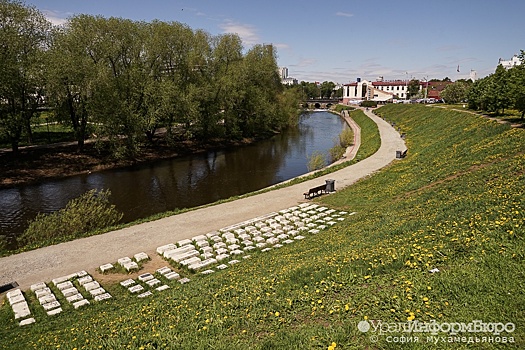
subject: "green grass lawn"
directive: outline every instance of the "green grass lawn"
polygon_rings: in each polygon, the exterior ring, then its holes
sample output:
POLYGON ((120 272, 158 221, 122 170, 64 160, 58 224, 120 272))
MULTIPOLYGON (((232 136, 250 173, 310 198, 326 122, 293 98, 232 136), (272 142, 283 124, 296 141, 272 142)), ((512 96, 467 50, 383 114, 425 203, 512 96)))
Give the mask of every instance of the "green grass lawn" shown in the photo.
MULTIPOLYGON (((76 310, 69 309, 54 317, 47 317, 34 306, 37 323, 22 328, 15 322, 9 305, 0 306, 0 348, 15 349, 325 349, 401 348, 406 349, 525 348, 525 276, 523 229, 525 218, 523 187, 525 177, 524 132, 471 114, 419 105, 387 105, 376 112, 397 125, 406 136, 408 155, 372 176, 332 195, 319 198, 316 202, 329 207, 357 213, 322 233, 270 252, 253 254, 252 258, 223 271, 206 276, 194 276, 188 285, 173 283, 171 289, 142 300, 132 297, 119 285, 103 286, 116 297, 110 300, 76 310), (426 333, 407 333, 395 331, 396 325, 408 322, 435 322, 445 330, 447 325, 462 323, 476 322, 514 324, 513 333, 465 332, 452 336, 450 332, 426 333), (387 323, 392 325, 383 335, 373 327, 387 323), (358 329, 359 321, 361 330, 366 323, 373 326, 367 333, 358 329)), ((34 298, 29 291, 27 298, 34 298)))

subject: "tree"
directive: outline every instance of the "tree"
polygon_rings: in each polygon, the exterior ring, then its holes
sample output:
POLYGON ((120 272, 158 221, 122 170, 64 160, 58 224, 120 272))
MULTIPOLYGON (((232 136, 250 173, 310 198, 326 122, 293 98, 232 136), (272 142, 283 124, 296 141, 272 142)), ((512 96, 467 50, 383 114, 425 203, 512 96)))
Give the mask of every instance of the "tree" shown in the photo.
POLYGON ((525 115, 525 51, 521 50, 519 57, 521 61, 521 64, 514 67, 510 70, 511 77, 510 82, 511 88, 513 92, 513 103, 514 107, 521 113, 521 119, 524 119, 525 115))
POLYGON ((460 81, 447 85, 439 95, 448 103, 457 103, 465 100, 467 96, 467 92, 469 87, 467 83, 460 81))
POLYGON ((11 144, 12 150, 16 155, 23 131, 25 130, 28 136, 28 141, 32 143, 31 118, 35 115, 37 108, 44 103, 44 90, 45 52, 49 44, 50 24, 40 12, 32 7, 27 7, 16 1, 0 0, 0 130, 7 138, 11 144))
POLYGON ((321 98, 331 98, 334 92, 335 87, 335 83, 326 81, 320 85, 321 94, 321 98))

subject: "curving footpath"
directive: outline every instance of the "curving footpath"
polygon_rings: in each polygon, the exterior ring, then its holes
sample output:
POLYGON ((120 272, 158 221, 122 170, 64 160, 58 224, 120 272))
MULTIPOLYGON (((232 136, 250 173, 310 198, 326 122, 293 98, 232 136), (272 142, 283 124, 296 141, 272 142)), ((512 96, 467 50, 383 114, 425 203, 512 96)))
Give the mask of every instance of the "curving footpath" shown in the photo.
MULTIPOLYGON (((132 256, 139 252, 145 252, 150 256, 154 256, 159 246, 203 234, 266 214, 294 206, 304 201, 303 192, 324 182, 323 177, 297 184, 229 202, 203 208, 95 236, 80 239, 6 257, 0 259, 0 285, 16 281, 22 289, 28 289, 32 284, 84 270, 90 272, 107 263, 112 263, 125 256, 132 256)), ((405 149, 405 145, 398 132, 389 124, 369 111, 364 111, 378 126, 381 139, 381 145, 378 151, 369 158, 327 175, 331 179, 335 180, 336 189, 344 188, 388 165, 395 159, 396 151, 405 149)))

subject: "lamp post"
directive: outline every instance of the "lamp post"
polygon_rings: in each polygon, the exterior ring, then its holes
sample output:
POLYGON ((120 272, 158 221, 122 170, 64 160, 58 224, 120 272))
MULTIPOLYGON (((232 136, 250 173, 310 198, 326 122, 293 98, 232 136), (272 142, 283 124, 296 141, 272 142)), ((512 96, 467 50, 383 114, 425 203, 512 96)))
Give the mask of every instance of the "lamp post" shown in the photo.
POLYGON ((405 100, 408 100, 408 72, 406 72, 406 85, 405 96, 405 100))

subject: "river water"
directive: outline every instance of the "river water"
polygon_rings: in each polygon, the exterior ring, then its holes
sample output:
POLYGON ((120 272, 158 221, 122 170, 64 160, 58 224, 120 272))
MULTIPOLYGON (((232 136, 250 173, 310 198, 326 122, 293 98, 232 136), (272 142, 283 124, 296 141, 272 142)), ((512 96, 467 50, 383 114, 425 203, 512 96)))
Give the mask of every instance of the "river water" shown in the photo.
POLYGON ((0 234, 12 237, 22 232, 28 224, 39 212, 49 213, 65 207, 68 201, 92 189, 111 189, 111 201, 124 215, 122 222, 128 222, 162 212, 178 209, 193 207, 261 189, 306 173, 309 156, 316 151, 326 152, 328 160, 328 150, 334 146, 339 134, 346 125, 340 117, 324 110, 302 115, 298 126, 289 129, 269 139, 246 146, 217 150, 180 158, 160 161, 150 164, 75 176, 57 180, 51 180, 36 184, 0 190, 0 234))

